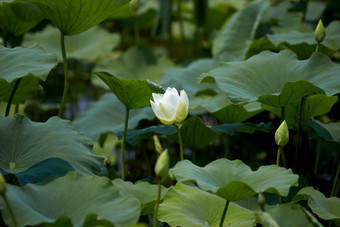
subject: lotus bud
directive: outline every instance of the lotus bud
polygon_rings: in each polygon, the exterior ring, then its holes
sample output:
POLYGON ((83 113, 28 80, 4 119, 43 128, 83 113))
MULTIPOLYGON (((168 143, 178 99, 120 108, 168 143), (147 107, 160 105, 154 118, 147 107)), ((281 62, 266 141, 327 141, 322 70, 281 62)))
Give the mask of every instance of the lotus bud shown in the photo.
POLYGON ((281 124, 276 131, 275 136, 275 141, 278 146, 282 147, 286 145, 289 141, 289 131, 288 126, 285 120, 284 120, 281 124))
POLYGON ((315 38, 316 42, 320 43, 325 39, 326 35, 326 33, 322 22, 321 19, 320 19, 317 26, 315 30, 315 38))
POLYGON ((180 95, 175 88, 168 88, 164 94, 158 94, 154 93, 152 94, 154 101, 150 100, 151 107, 156 116, 162 123, 166 125, 177 124, 186 119, 188 114, 189 104, 189 100, 187 95, 185 91, 181 89, 180 95))
POLYGON ((5 193, 6 189, 6 181, 3 175, 0 173, 0 194, 4 195, 3 194, 5 193))
POLYGON ((168 151, 166 148, 160 155, 157 160, 156 162, 155 169, 155 173, 157 177, 161 178, 167 175, 168 174, 169 166, 169 158, 168 151))
POLYGON ((260 206, 262 211, 264 211, 265 201, 266 203, 264 195, 260 192, 258 195, 257 201, 259 205, 260 206))

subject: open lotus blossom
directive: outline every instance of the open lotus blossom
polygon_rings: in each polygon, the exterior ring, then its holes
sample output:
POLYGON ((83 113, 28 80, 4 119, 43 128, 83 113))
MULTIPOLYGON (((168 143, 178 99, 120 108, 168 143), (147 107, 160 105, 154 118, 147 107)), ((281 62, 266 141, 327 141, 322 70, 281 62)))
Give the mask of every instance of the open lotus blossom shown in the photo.
POLYGON ((179 123, 184 120, 185 120, 188 114, 189 102, 188 96, 184 90, 181 90, 180 95, 175 88, 168 87, 164 94, 158 94, 154 93, 152 94, 154 101, 150 100, 151 106, 156 116, 162 123, 166 125, 170 125, 175 123, 179 123))

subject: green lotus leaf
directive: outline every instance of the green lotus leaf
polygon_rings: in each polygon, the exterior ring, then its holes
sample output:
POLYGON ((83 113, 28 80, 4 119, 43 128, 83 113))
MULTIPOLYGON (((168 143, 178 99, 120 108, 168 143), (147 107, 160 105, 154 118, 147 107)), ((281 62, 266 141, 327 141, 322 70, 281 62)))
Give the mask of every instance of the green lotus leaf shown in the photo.
MULTIPOLYGON (((97 61, 102 58, 109 55, 112 49, 118 45, 120 40, 120 36, 116 33, 112 34, 106 30, 98 26, 96 26, 80 34, 69 37, 65 37, 66 52, 68 58, 74 58, 84 60, 91 62, 97 61)), ((25 47, 30 46, 33 44, 38 44, 44 48, 47 51, 56 55, 59 61, 62 61, 59 30, 56 28, 51 26, 47 26, 43 31, 30 34, 26 34, 22 45, 25 47)))
MULTIPOLYGON (((171 226, 181 226, 185 227, 194 226, 219 226, 219 224, 226 201, 218 196, 206 192, 195 187, 189 186, 179 183, 178 183, 168 191, 159 207, 158 220, 166 222, 171 226)), ((238 226, 243 227, 255 226, 255 216, 253 212, 247 209, 241 207, 233 203, 229 203, 228 209, 226 215, 223 226, 238 226)))
POLYGON ((222 55, 222 59, 225 61, 240 60, 244 58, 246 54, 248 47, 248 41, 254 39, 256 32, 264 13, 271 3, 265 0, 257 0, 252 2, 233 15, 223 26, 217 35, 213 42, 212 53, 214 55, 222 55))
POLYGON ((212 126, 211 129, 215 132, 222 132, 226 134, 231 134, 235 132, 241 132, 245 133, 252 134, 256 131, 269 132, 272 130, 272 125, 269 121, 269 123, 263 123, 263 122, 258 124, 248 123, 230 123, 212 126))
MULTIPOLYGON (((301 58, 307 58, 312 55, 315 50, 317 44, 314 37, 314 30, 310 29, 310 31, 308 32, 293 31, 282 33, 267 35, 268 40, 276 46, 280 48, 284 47, 289 49, 293 51, 301 58)), ((319 48, 319 52, 325 53, 327 55, 331 55, 336 51, 340 49, 340 45, 338 41, 340 37, 340 21, 333 21, 325 28, 326 34, 326 38, 321 44, 319 48)))
POLYGON ((295 54, 287 49, 278 53, 274 53, 266 51, 250 58, 246 61, 225 63, 209 73, 203 74, 203 81, 214 79, 218 87, 228 95, 233 102, 240 103, 249 102, 258 100, 264 104, 278 107, 282 107, 300 98, 312 93, 325 93, 328 97, 338 93, 340 89, 340 80, 338 74, 340 67, 338 64, 332 62, 329 58, 322 54, 318 53, 314 53, 310 59, 298 61, 295 54))
POLYGON ((305 187, 300 190, 293 199, 291 203, 295 203, 301 200, 306 200, 308 201, 308 205, 311 209, 313 213, 317 214, 319 218, 326 220, 331 220, 337 222, 335 223, 340 223, 340 209, 339 211, 340 203, 340 199, 336 197, 333 197, 327 198, 320 192, 316 190, 312 187, 305 187))
POLYGON ((152 93, 164 93, 164 89, 159 85, 152 82, 148 80, 122 79, 118 79, 118 78, 108 73, 104 72, 99 72, 101 73, 96 73, 107 85, 115 94, 120 101, 129 109, 138 109, 150 106, 150 100, 152 100, 152 93))
MULTIPOLYGON (((133 46, 126 51, 117 59, 110 60, 106 61, 102 61, 95 67, 94 72, 109 72, 119 78, 128 79, 148 79, 157 83, 161 81, 161 73, 166 69, 175 65, 172 62, 172 61, 158 51, 150 48, 146 46, 133 46)), ((98 82, 95 83, 98 84, 98 82)))
MULTIPOLYGON (((135 197, 140 201, 141 205, 141 215, 149 215, 154 213, 154 208, 156 203, 158 191, 158 185, 154 184, 154 185, 147 182, 138 182, 134 184, 133 183, 124 181, 118 178, 114 180, 113 179, 112 184, 119 189, 120 193, 135 197)), ((166 193, 167 193, 168 189, 162 186, 161 191, 161 195, 160 199, 162 200, 166 193)))
POLYGON ((34 5, 27 2, 4 1, 0 1, 0 22, 1 20, 0 29, 1 29, 9 33, 11 33, 15 36, 18 36, 28 31, 40 22, 43 18, 41 11, 36 7, 34 5))
POLYGON ((24 0, 24 1, 32 3, 38 7, 43 13, 45 17, 49 19, 64 35, 75 35, 85 31, 98 24, 113 15, 118 8, 128 2, 128 0, 104 0, 100 1, 92 0, 68 0, 64 1, 54 0, 24 0))
MULTIPOLYGON (((135 198, 130 196, 122 195, 116 187, 105 177, 91 176, 84 176, 74 172, 70 172, 65 176, 57 179, 43 186, 32 184, 28 184, 23 187, 8 185, 6 195, 11 205, 19 227, 30 226, 35 226, 42 222, 54 223, 60 215, 71 218, 73 226, 81 226, 88 214, 97 214, 102 220, 106 220, 114 224, 114 226, 123 226, 137 223, 140 213, 140 202, 135 198)), ((13 225, 10 215, 3 200, 0 200, 0 207, 5 223, 12 227, 13 225)))
MULTIPOLYGON (((95 141, 99 139, 100 135, 107 132, 111 132, 115 134, 119 132, 124 130, 124 126, 125 116, 121 113, 125 113, 125 107, 117 98, 113 93, 107 93, 98 101, 90 104, 84 111, 77 115, 73 122, 73 126, 78 130, 84 133, 95 141)), ((146 107, 142 109, 130 110, 129 119, 128 129, 132 129, 136 127, 141 119, 146 119, 151 120, 155 118, 154 114, 151 108, 146 107)))
POLYGON ((33 122, 24 116, 18 114, 10 117, 0 117, 0 161, 0 168, 2 173, 10 173, 16 175, 22 184, 29 182, 40 182, 54 172, 59 172, 64 169, 67 171, 62 171, 63 175, 68 171, 73 169, 85 175, 92 175, 100 172, 103 159, 90 153, 92 144, 90 139, 73 130, 69 122, 61 119, 57 117, 53 117, 44 123, 33 122))
POLYGON ((210 84, 200 84, 198 80, 200 74, 211 70, 217 67, 218 63, 215 59, 200 59, 193 62, 189 65, 183 68, 171 68, 167 70, 162 74, 162 78, 161 83, 165 87, 176 87, 178 91, 184 89, 190 99, 198 92, 202 90, 209 89, 217 90, 216 85, 210 84))
POLYGON ((298 175, 293 174, 292 170, 279 167, 275 165, 261 166, 257 171, 252 171, 250 167, 244 164, 242 161, 238 160, 231 161, 227 159, 219 159, 210 163, 204 167, 197 166, 186 160, 178 162, 175 167, 169 170, 170 177, 180 182, 192 181, 196 183, 201 189, 215 193, 229 201, 233 201, 245 199, 261 192, 275 193, 280 195, 287 196, 291 186, 298 186, 298 175))
POLYGON ((303 207, 299 205, 286 203, 287 204, 281 204, 271 208, 265 212, 256 212, 256 215, 260 221, 260 224, 265 227, 277 227, 304 226, 308 226, 319 227, 323 226, 318 221, 310 212, 303 207))

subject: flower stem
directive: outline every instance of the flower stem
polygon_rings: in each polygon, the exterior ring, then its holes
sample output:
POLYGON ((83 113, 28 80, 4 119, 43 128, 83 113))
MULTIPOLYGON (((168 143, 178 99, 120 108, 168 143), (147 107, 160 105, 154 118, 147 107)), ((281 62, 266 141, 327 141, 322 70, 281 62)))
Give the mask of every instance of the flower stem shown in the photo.
POLYGON ((315 53, 317 53, 319 48, 320 43, 318 42, 316 46, 315 53))
POLYGON ((3 193, 1 194, 9 211, 13 224, 14 227, 17 227, 18 225, 12 209, 6 195, 4 194, 6 193, 3 193))
POLYGON ((61 31, 61 48, 63 61, 64 75, 64 88, 62 97, 58 114, 58 116, 62 119, 65 108, 65 105, 69 87, 69 81, 70 81, 68 73, 68 65, 66 53, 65 42, 65 37, 63 33, 61 31))
POLYGON ((17 79, 13 88, 10 95, 6 108, 5 117, 9 115, 10 109, 14 96, 19 85, 22 79, 23 78, 18 78, 20 79, 17 79))
POLYGON ((279 166, 280 166, 280 156, 282 151, 283 153, 283 147, 282 146, 278 146, 278 150, 277 154, 276 165, 279 166))
POLYGON ((183 151, 183 147, 182 140, 180 132, 180 129, 178 125, 176 125, 177 129, 177 134, 179 143, 180 151, 180 159, 181 161, 184 160, 183 151))
POLYGON ((161 178, 158 178, 158 193, 155 207, 153 221, 153 227, 156 227, 157 225, 157 216, 160 199, 161 191, 161 178))
POLYGON ((334 180, 332 188, 331 195, 330 195, 331 197, 336 195, 337 194, 333 192, 337 191, 335 190, 338 183, 339 174, 340 170, 340 160, 338 163, 337 170, 334 180))
POLYGON ((219 227, 223 227, 223 225, 227 211, 228 210, 229 202, 227 199, 226 202, 222 215, 219 225, 219 227))
POLYGON ((121 148, 121 155, 122 171, 122 180, 125 180, 125 160, 124 156, 125 140, 128 126, 129 112, 129 108, 126 107, 125 123, 123 135, 122 139, 121 148))

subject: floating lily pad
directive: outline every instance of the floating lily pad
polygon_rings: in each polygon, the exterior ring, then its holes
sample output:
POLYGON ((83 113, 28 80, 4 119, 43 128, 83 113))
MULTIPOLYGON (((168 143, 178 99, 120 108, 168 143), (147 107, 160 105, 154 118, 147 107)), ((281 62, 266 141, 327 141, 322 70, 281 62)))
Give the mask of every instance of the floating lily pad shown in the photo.
MULTIPOLYGON (((156 203, 158 192, 158 185, 156 184, 153 185, 147 182, 138 182, 134 184, 133 183, 124 181, 118 178, 112 181, 113 185, 119 189, 121 193, 135 197, 140 201, 141 205, 141 215, 149 215, 154 213, 154 208, 156 203)), ((168 189, 162 186, 160 199, 162 200, 166 193, 167 193, 168 189)))
POLYGON ((86 1, 82 0, 68 0, 64 1, 54 0, 26 0, 24 1, 32 3, 35 5, 43 12, 44 16, 50 20, 64 35, 73 35, 78 34, 87 30, 103 21, 113 15, 118 8, 124 4, 128 2, 128 0, 101 0, 103 1, 89 0, 86 1))
POLYGON ((1 20, 0 28, 5 31, 11 33, 15 36, 18 36, 28 31, 40 22, 43 18, 41 11, 34 5, 27 2, 16 2, 13 0, 9 1, 0 1, 0 22, 1 20))
POLYGON ((152 100, 152 93, 164 93, 164 89, 160 85, 156 84, 151 81, 147 80, 121 79, 118 78, 108 73, 104 72, 99 72, 101 73, 96 73, 108 86, 115 94, 120 101, 129 109, 138 109, 150 106, 150 100, 152 100))
POLYGON ((17 176, 22 185, 28 182, 39 182, 53 173, 58 174, 59 171, 64 174, 69 170, 73 169, 85 175, 92 175, 100 172, 103 159, 90 153, 92 144, 89 138, 73 130, 68 121, 62 120, 57 117, 53 117, 44 123, 33 122, 21 115, 16 115, 11 117, 0 117, 0 139, 1 143, 0 150, 0 168, 3 173, 11 173, 17 176))
POLYGON ((270 3, 265 0, 257 0, 253 1, 232 16, 223 26, 217 35, 213 43, 212 51, 213 55, 223 55, 222 58, 225 61, 240 60, 244 58, 246 54, 248 47, 248 41, 254 39, 258 27, 266 9, 269 7, 270 3))
POLYGON ((178 162, 175 167, 169 170, 170 177, 180 182, 184 182, 189 181, 194 182, 201 188, 221 196, 227 200, 232 201, 241 200, 252 196, 260 192, 267 192, 287 196, 291 186, 298 186, 298 175, 293 174, 292 170, 279 167, 275 165, 265 166, 261 166, 257 171, 252 171, 250 167, 244 164, 242 161, 238 160, 231 161, 226 159, 219 159, 210 163, 204 167, 197 166, 186 160, 178 162))
MULTIPOLYGON (((158 221, 166 222, 171 226, 181 226, 185 227, 194 226, 219 226, 219 224, 226 201, 218 196, 206 192, 195 187, 188 186, 177 182, 176 186, 171 188, 165 196, 163 202, 159 205, 158 221)), ((243 227, 255 226, 256 222, 254 212, 241 207, 234 203, 230 203, 226 215, 223 226, 238 226, 243 227)))
MULTIPOLYGON (((110 221, 116 226, 122 226, 137 223, 140 213, 140 202, 135 198, 130 196, 122 195, 116 187, 105 177, 91 176, 83 176, 75 172, 70 172, 65 176, 57 179, 43 186, 28 184, 23 187, 19 187, 7 185, 6 195, 11 205, 19 227, 30 226, 34 226, 43 222, 54 223, 61 216, 69 217, 75 227, 81 227, 88 214, 96 214, 102 219, 110 221)), ((0 200, 0 207, 5 223, 13 227, 12 220, 3 200, 0 200)))
POLYGON ((302 97, 312 93, 324 93, 328 96, 332 96, 340 91, 340 80, 338 74, 340 67, 338 64, 332 62, 329 58, 322 54, 318 53, 314 53, 310 59, 300 61, 296 59, 296 55, 292 51, 285 50, 278 53, 274 53, 266 51, 250 58, 246 61, 225 63, 208 73, 204 74, 202 82, 213 82, 230 97, 233 102, 241 103, 254 101, 258 100, 262 103, 273 106, 280 107, 284 106, 302 97))
MULTIPOLYGON (((110 33, 106 30, 100 26, 96 26, 80 34, 69 37, 65 37, 66 52, 68 58, 74 58, 84 60, 91 62, 97 61, 102 58, 109 55, 114 47, 115 47, 119 44, 120 38, 119 34, 115 33, 110 33)), ((59 61, 62 61, 61 49, 60 44, 60 37, 59 30, 56 28, 51 26, 47 26, 43 31, 25 35, 24 40, 22 45, 25 47, 30 46, 33 44, 38 44, 44 48, 47 51, 56 55, 59 61)))
POLYGON ((295 203, 301 200, 306 200, 308 201, 308 205, 311 209, 313 213, 317 214, 321 219, 334 221, 336 223, 340 224, 340 209, 339 211, 340 203, 340 199, 336 197, 333 197, 327 198, 320 192, 316 190, 315 191, 313 187, 305 187, 298 192, 294 198, 293 197, 292 203, 295 203))
MULTIPOLYGON (((119 132, 124 130, 125 112, 125 107, 117 98, 113 93, 106 93, 101 99, 96 102, 92 103, 82 112, 75 118, 73 122, 73 126, 78 130, 84 133, 95 141, 99 139, 100 135, 107 132, 111 132, 115 134, 119 132)), ((147 107, 142 109, 130 110, 129 119, 128 129, 132 129, 136 127, 141 119, 146 119, 151 120, 155 118, 154 114, 151 108, 147 107)))

